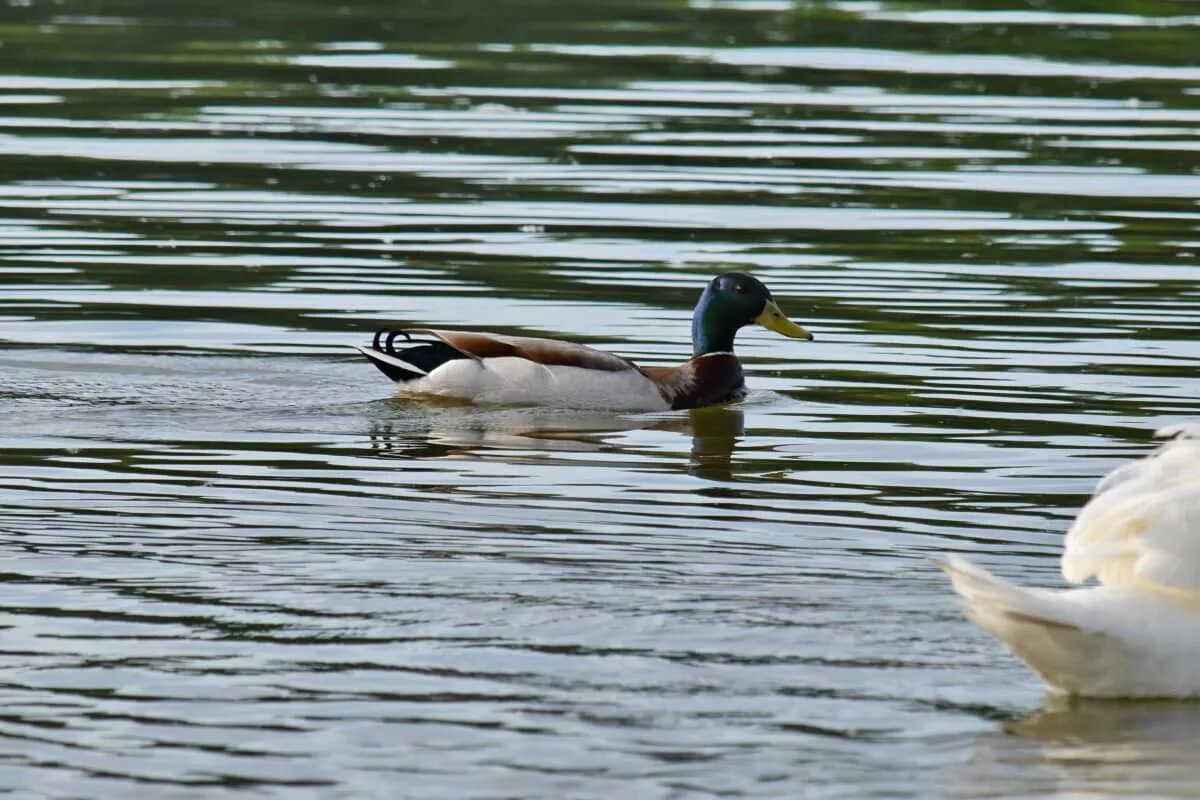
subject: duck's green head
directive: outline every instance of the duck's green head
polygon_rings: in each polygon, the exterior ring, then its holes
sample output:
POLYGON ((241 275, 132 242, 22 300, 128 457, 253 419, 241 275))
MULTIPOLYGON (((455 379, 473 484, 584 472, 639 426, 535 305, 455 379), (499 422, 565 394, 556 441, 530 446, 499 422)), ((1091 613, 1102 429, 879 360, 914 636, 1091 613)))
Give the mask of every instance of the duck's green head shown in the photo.
POLYGON ((811 340, 813 336, 782 313, 766 286, 751 276, 739 273, 726 273, 713 279, 705 289, 696 307, 693 318, 693 335, 694 355, 718 352, 731 352, 736 332, 746 324, 756 323, 790 338, 811 340))

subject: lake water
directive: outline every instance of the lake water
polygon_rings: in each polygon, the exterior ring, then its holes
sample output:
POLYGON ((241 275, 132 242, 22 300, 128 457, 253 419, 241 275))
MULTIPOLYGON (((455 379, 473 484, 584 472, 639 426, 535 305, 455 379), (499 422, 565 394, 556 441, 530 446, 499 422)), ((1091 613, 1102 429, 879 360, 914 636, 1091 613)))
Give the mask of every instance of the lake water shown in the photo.
POLYGON ((0 13, 0 563, 0 788, 22 798, 665 798, 1194 797, 1200 704, 1055 704, 1013 656, 962 618, 929 556, 962 551, 1015 580, 1055 587, 1062 533, 1102 473, 1147 451, 1153 428, 1200 414, 1200 104, 1199 17, 1188 2, 904 3, 701 0, 179 3, 22 0, 0 13), (748 328, 738 342, 752 392, 744 403, 692 412, 630 414, 426 405, 392 399, 392 385, 351 349, 384 325, 459 327, 571 338, 653 365, 688 357, 690 311, 706 280, 731 268, 757 274, 817 340, 806 344, 748 328))

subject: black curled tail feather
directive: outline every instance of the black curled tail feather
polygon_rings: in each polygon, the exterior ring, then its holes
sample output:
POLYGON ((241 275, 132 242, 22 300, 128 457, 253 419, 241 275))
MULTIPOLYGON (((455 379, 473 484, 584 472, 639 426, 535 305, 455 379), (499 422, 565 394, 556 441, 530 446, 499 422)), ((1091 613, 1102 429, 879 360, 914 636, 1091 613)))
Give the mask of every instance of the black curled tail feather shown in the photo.
POLYGON ((385 329, 375 332, 371 348, 358 348, 375 366, 389 378, 398 382, 405 382, 424 377, 450 360, 470 357, 442 341, 425 342, 406 347, 396 348, 394 343, 397 336, 403 336, 408 343, 413 340, 406 331, 390 331, 385 329))
POLYGON ((394 341, 397 336, 403 336, 406 341, 412 341, 412 337, 407 331, 399 330, 380 329, 374 333, 372 341, 372 348, 378 351, 391 355, 396 355, 394 345, 394 341))

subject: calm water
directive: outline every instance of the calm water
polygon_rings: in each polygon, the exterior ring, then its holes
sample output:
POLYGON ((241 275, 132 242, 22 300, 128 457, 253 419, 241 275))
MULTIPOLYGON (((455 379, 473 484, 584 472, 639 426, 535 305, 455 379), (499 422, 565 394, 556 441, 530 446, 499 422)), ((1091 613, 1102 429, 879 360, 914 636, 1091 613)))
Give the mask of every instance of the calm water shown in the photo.
POLYGON ((667 2, 149 2, 10 2, 0 14, 0 575, 0 787, 19 797, 838 798, 1194 796, 1200 704, 1054 705, 1016 660, 962 619, 927 555, 961 550, 1013 578, 1055 586, 1061 534, 1100 474, 1145 450, 1153 428, 1200 413, 1200 68, 1196 6, 1182 2, 1092 3, 667 2), (818 338, 809 345, 750 330, 738 341, 753 391, 745 403, 688 413, 631 415, 419 405, 390 399, 391 385, 350 349, 384 323, 473 328, 574 338, 655 365, 687 358, 690 309, 706 279, 731 267, 756 273, 818 338))

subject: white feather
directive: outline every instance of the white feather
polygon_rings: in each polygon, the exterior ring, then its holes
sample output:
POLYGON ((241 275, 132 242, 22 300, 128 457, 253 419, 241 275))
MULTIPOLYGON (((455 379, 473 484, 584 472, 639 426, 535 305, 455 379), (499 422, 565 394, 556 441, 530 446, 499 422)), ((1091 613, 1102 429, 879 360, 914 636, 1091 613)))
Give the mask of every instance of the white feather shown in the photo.
POLYGON ((1061 569, 1066 579, 1077 584, 1094 576, 1105 585, 1133 585, 1150 592, 1165 592, 1186 601, 1200 602, 1200 439, 1184 437, 1171 440, 1150 456, 1123 466, 1102 480, 1093 499, 1083 508, 1066 537, 1061 569))
POLYGON ((440 366, 424 377, 402 384, 398 390, 403 394, 426 395, 467 400, 479 404, 526 404, 549 405, 567 408, 627 411, 659 411, 668 409, 669 405, 650 379, 637 370, 605 371, 558 365, 548 367, 516 356, 482 359, 454 359, 440 366))
POLYGON ((1064 577, 1078 583, 1095 576, 1098 586, 1058 591, 1025 588, 1009 583, 954 555, 942 567, 949 575, 969 617, 1002 640, 1056 691, 1095 697, 1200 697, 1200 514, 1200 442, 1198 426, 1171 429, 1176 438, 1145 458, 1120 468, 1101 481, 1095 496, 1081 511, 1066 538, 1062 566, 1064 577))
POLYGON ((355 348, 374 361, 381 361, 422 376, 428 374, 425 370, 393 355, 371 348, 359 346, 355 348))

